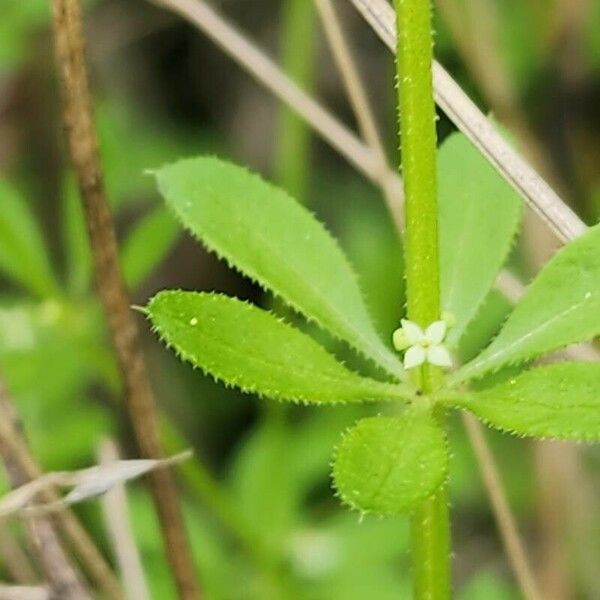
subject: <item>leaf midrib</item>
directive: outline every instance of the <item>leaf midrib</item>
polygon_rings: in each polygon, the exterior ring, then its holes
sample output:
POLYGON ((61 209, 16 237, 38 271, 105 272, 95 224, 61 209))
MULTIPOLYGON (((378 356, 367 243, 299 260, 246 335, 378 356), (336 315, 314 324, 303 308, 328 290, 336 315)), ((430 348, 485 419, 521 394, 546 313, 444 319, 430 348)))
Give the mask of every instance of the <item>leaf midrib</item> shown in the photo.
MULTIPOLYGON (((524 343, 533 336, 538 334, 555 322, 563 318, 572 312, 582 307, 587 303, 595 302, 600 294, 591 292, 591 296, 578 303, 571 305, 569 308, 554 315, 508 345, 492 354, 479 361, 475 360, 470 367, 457 371, 454 377, 451 378, 451 382, 455 383, 463 381, 468 378, 479 375, 489 369, 490 362, 493 365, 502 364, 502 361, 498 361, 498 357, 504 355, 514 348, 524 343)), ((526 360, 527 356, 519 360, 526 360)))
MULTIPOLYGON (((336 375, 329 373, 303 367, 297 364, 291 369, 287 363, 275 362, 264 358, 259 354, 247 353, 244 359, 253 361, 263 367, 273 368, 274 364, 280 370, 289 372, 290 371, 295 372, 298 377, 307 376, 317 376, 325 380, 339 385, 352 387, 355 382, 342 379, 336 375)), ((387 393, 391 397, 398 399, 405 399, 393 385, 365 378, 348 370, 349 379, 357 378, 356 385, 364 386, 365 391, 369 390, 373 393, 381 394, 380 398, 385 398, 387 393)), ((204 329, 204 335, 212 340, 212 343, 217 347, 217 351, 234 358, 236 358, 240 355, 228 345, 220 340, 218 336, 210 335, 204 329)), ((189 362, 198 362, 196 356, 180 348, 179 351, 189 362)), ((259 388, 244 387, 245 390, 255 392, 259 388)), ((277 395, 282 397, 286 395, 277 390, 277 395)), ((341 364, 341 368, 345 368, 341 364)))

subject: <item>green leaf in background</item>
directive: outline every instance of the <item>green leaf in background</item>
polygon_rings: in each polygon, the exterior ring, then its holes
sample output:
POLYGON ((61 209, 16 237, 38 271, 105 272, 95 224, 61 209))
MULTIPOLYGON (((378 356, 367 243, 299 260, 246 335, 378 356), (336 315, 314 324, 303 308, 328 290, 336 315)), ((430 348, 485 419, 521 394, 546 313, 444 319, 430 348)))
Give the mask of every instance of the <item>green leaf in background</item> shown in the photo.
POLYGON ((489 570, 482 572, 476 573, 468 583, 464 587, 458 595, 458 600, 520 600, 523 596, 500 575, 489 570))
MULTIPOLYGON (((320 489, 329 498, 326 486, 329 479, 328 463, 341 432, 366 413, 368 406, 352 404, 327 408, 321 406, 303 410, 303 415, 309 414, 300 420, 291 417, 285 406, 272 404, 265 406, 265 414, 258 426, 253 429, 242 444, 233 462, 228 469, 233 493, 240 511, 275 558, 281 554, 282 547, 288 544, 295 531, 304 520, 307 499, 314 501, 316 489, 320 489), (269 523, 269 528, 261 527, 262 523, 269 523), (265 494, 265 489, 269 489, 269 494, 265 494)), ((355 525, 355 516, 350 519, 355 525)))
POLYGON ((449 384, 477 377, 506 365, 520 363, 571 344, 588 340, 600 334, 600 225, 592 228, 582 236, 558 251, 527 289, 497 337, 479 356, 450 376, 449 384))
POLYGON ((394 600, 412 597, 408 548, 409 530, 407 519, 401 516, 382 519, 377 516, 364 518, 358 526, 356 514, 346 510, 339 509, 324 522, 319 522, 319 528, 303 532, 293 540, 295 544, 293 556, 296 569, 304 563, 304 577, 311 573, 306 567, 312 568, 318 593, 312 597, 327 600, 394 600))
POLYGON ((66 182, 63 199, 62 238, 66 261, 67 277, 69 290, 76 295, 84 295, 88 290, 92 275, 92 259, 88 235, 84 216, 75 181, 73 176, 69 176, 66 182))
POLYGON ((397 328, 403 313, 406 302, 404 286, 404 260, 402 242, 390 219, 389 215, 382 206, 380 210, 376 209, 379 199, 374 191, 360 187, 353 193, 361 197, 356 201, 352 195, 354 186, 349 183, 344 186, 340 185, 334 186, 330 193, 339 196, 334 200, 327 194, 326 201, 332 214, 332 222, 336 217, 339 222, 336 229, 338 238, 357 273, 364 292, 365 300, 377 329, 385 339, 397 328))
POLYGON ((133 108, 117 94, 104 98, 95 108, 100 150, 103 161, 108 199, 114 211, 132 203, 140 204, 155 196, 155 184, 152 177, 148 176, 147 169, 148 165, 162 164, 175 156, 202 152, 206 148, 219 147, 219 143, 207 129, 190 128, 178 129, 168 124, 157 115, 133 108))
POLYGON ((335 454, 333 470, 334 484, 344 502, 350 506, 361 511, 388 515, 410 512, 421 502, 434 493, 446 478, 448 455, 443 433, 429 413, 424 412, 393 417, 373 417, 362 420, 345 434, 335 454))
POLYGON ((180 161, 162 168, 156 173, 159 190, 184 225, 209 248, 249 277, 275 293, 308 318, 369 357, 393 376, 399 377, 404 373, 399 358, 379 339, 366 308, 354 273, 338 244, 323 226, 309 212, 286 193, 244 169, 213 157, 200 157, 180 161))
POLYGON ((489 345, 502 326, 513 309, 513 305, 496 289, 492 289, 484 301, 474 319, 464 333, 461 338, 456 352, 459 358, 460 364, 464 364, 477 356, 485 347, 489 345))
POLYGON ((464 135, 457 133, 450 136, 442 145, 438 154, 440 230, 440 257, 442 308, 456 317, 456 325, 448 332, 448 342, 454 346, 464 333, 467 326, 477 314, 509 252, 519 225, 521 213, 521 202, 519 197, 464 135))
POLYGON ((494 19, 498 19, 499 49, 502 55, 496 58, 505 62, 514 86, 519 90, 524 91, 536 77, 545 60, 552 60, 547 54, 554 45, 546 39, 553 35, 552 31, 555 26, 556 17, 549 5, 543 5, 515 0, 505 0, 495 7, 494 19))
POLYGON ((58 290, 58 284, 50 266, 47 251, 40 231, 33 215, 25 202, 18 192, 6 180, 0 179, 0 201, 2 209, 0 211, 0 271, 39 297, 45 297, 57 294, 58 290))
POLYGON ((147 214, 137 223, 124 242, 121 255, 122 266, 125 279, 129 286, 134 288, 141 284, 164 259, 173 246, 178 236, 179 228, 172 216, 164 207, 159 207, 147 214))
MULTIPOLYGON (((35 46, 31 43, 35 38, 35 34, 43 31, 49 27, 51 16, 50 3, 45 0, 2 0, 2 18, 0 22, 0 72, 19 67, 21 63, 29 57, 30 51, 35 46)), ((85 0, 81 3, 85 6, 93 4, 94 0, 85 0)))
POLYGON ((3 17, 0 21, 0 69, 4 70, 17 66, 27 55, 31 35, 34 31, 48 23, 50 16, 49 4, 44 0, 29 0, 25 3, 21 0, 3 0, 3 17))
POLYGON ((497 386, 478 392, 467 394, 450 404, 469 410, 491 426, 514 434, 544 438, 586 440, 600 440, 600 363, 558 363, 527 371, 497 386))
POLYGON ((310 337, 264 310, 225 295, 175 291, 164 291, 153 297, 147 306, 147 312, 156 331, 167 344, 173 347, 182 358, 227 384, 235 386, 246 392, 252 392, 276 399, 312 403, 356 402, 406 399, 410 397, 409 387, 399 384, 387 384, 363 377, 347 369, 310 337))

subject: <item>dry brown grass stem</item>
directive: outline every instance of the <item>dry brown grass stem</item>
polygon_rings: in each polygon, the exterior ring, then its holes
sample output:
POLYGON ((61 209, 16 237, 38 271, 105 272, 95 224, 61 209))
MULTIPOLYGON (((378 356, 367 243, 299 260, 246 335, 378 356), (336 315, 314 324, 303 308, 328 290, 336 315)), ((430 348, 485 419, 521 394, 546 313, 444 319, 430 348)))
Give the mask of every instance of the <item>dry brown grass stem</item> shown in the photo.
POLYGON ((558 179, 556 171, 552 168, 540 143, 529 124, 499 47, 500 39, 498 28, 499 17, 495 0, 473 0, 463 3, 458 0, 436 0, 436 4, 453 39, 460 58, 465 64, 481 92, 486 103, 497 117, 515 134, 527 158, 556 186, 558 179))
MULTIPOLYGON (((56 59, 64 106, 64 121, 70 156, 77 179, 90 237, 97 286, 107 319, 110 333, 125 389, 125 403, 141 454, 148 458, 161 458, 163 454, 154 399, 147 375, 138 337, 137 326, 130 309, 130 302, 120 269, 114 224, 106 199, 87 75, 79 0, 53 0, 53 18, 56 59)), ((194 600, 201 597, 186 534, 174 480, 167 469, 150 474, 151 487, 164 538, 166 553, 181 599, 194 600)))
POLYGON ((478 420, 468 412, 463 412, 462 417, 471 445, 476 455, 482 477, 484 481, 503 542, 515 573, 522 593, 526 600, 542 600, 542 596, 529 564, 521 538, 505 494, 497 465, 485 437, 484 431, 478 420))
MULTIPOLYGON (((77 519, 70 510, 64 510, 53 515, 64 537, 77 555, 79 560, 96 585, 112 600, 124 600, 120 585, 114 576, 104 558, 77 519)), ((13 412, 7 393, 0 380, 0 410, 8 413, 0 418, 0 435, 3 443, 14 458, 14 463, 22 471, 25 482, 39 478, 43 473, 29 452, 22 433, 18 428, 11 426, 13 412)), ((59 497, 54 491, 46 491, 39 494, 42 500, 49 503, 57 501, 59 497)))
POLYGON ((4 585, 0 584, 0 600, 57 600, 57 596, 51 596, 50 592, 47 588, 40 586, 20 586, 4 585))
MULTIPOLYGON (((48 517, 33 517, 25 519, 25 526, 30 548, 51 590, 54 597, 66 600, 92 600, 92 596, 88 590, 76 568, 67 555, 52 519, 48 517)), ((31 478, 23 460, 23 452, 26 451, 19 438, 18 419, 5 389, 0 386, 0 454, 4 463, 11 486, 15 488, 27 483, 31 478)))
POLYGON ((201 0, 148 0, 181 16, 200 30, 273 94, 294 110, 308 123, 334 148, 344 156, 360 172, 370 180, 377 181, 389 174, 380 170, 380 163, 372 150, 358 139, 357 136, 293 82, 276 64, 233 26, 224 19, 205 2, 201 0))
MULTIPOLYGON (((124 484, 119 484, 107 492, 102 499, 102 504, 104 519, 111 543, 123 581, 127 597, 131 600, 149 600, 150 597, 138 549, 135 540, 129 517, 126 492, 124 484)), ((119 460, 119 451, 113 440, 104 440, 98 450, 99 464, 107 466, 119 460)))
MULTIPOLYGON (((500 134, 492 122, 484 115, 440 64, 435 61, 433 69, 434 91, 437 103, 450 119, 471 141, 487 159, 490 163, 515 189, 531 208, 550 228, 560 241, 564 243, 582 234, 587 228, 581 220, 561 199, 556 193, 500 134)), ((349 0, 390 50, 395 53, 396 43, 396 22, 394 9, 384 0, 349 0)))
POLYGON ((402 209, 403 201, 403 191, 401 181, 389 164, 377 125, 375 116, 371 106, 358 69, 334 8, 332 0, 314 0, 330 48, 358 124, 362 137, 374 153, 379 164, 379 170, 381 174, 377 179, 387 205, 398 231, 403 229, 404 214, 402 209))
POLYGON ((0 554, 4 565, 13 582, 21 585, 32 584, 37 580, 36 574, 28 556, 17 539, 5 525, 6 524, 0 522, 0 554))

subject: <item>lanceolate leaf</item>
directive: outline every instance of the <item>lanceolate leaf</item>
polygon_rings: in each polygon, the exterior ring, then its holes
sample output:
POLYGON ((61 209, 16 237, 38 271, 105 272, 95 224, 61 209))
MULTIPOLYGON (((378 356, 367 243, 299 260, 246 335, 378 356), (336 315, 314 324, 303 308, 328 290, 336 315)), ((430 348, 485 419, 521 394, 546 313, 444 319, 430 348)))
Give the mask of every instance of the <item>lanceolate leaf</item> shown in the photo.
POLYGON ((584 440, 600 440, 600 363, 559 363, 528 371, 497 386, 453 400, 452 404, 469 410, 493 427, 515 434, 545 438, 584 440))
POLYGON ((398 378, 402 373, 402 366, 396 355, 380 340, 370 319, 353 272, 346 258, 336 242, 323 226, 303 207, 284 192, 244 169, 212 157, 200 157, 181 161, 164 167, 156 173, 159 189, 182 223, 208 247, 246 275, 280 296, 298 311, 372 359, 390 374, 398 378))
POLYGON ((125 240, 121 257, 124 275, 129 286, 136 287, 157 267, 170 251, 177 238, 179 230, 176 222, 167 210, 162 205, 143 217, 125 240))
POLYGON ((457 324, 448 332, 448 340, 452 345, 459 340, 469 322, 473 319, 490 289, 509 252, 520 222, 521 202, 515 191, 507 184, 463 135, 458 133, 451 136, 442 144, 438 157, 440 232, 440 259, 442 308, 455 316, 457 324))
POLYGON ((451 384, 480 376, 490 371, 495 371, 504 365, 520 363, 570 344, 588 340, 600 334, 600 225, 592 228, 585 234, 560 250, 546 266, 528 288, 524 296, 511 314, 497 337, 481 354, 450 377, 451 384))
POLYGON ((165 291, 158 294, 148 304, 147 313, 160 337, 177 351, 182 358, 229 385, 236 386, 242 390, 278 399, 311 403, 328 403, 391 400, 410 398, 408 386, 380 382, 362 377, 346 368, 310 337, 264 310, 225 295, 175 291, 165 291))
POLYGON ((336 452, 333 469, 334 483, 344 502, 359 511, 383 514, 398 514, 412 511, 424 500, 435 492, 445 479, 447 470, 447 449, 443 433, 429 412, 391 417, 376 417, 364 419, 346 433, 336 452))
POLYGON ((0 270, 39 297, 46 297, 57 293, 58 285, 49 263, 47 252, 42 236, 33 216, 24 200, 20 196, 17 191, 4 180, 0 179, 0 270))

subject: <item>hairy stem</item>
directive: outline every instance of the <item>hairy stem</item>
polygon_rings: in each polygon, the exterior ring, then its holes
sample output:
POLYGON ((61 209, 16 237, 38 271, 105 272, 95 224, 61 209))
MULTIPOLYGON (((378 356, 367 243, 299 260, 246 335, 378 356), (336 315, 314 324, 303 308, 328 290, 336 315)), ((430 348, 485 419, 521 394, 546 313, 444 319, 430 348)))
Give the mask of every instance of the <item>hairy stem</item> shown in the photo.
POLYGON ((431 73, 432 52, 431 11, 429 0, 396 0, 399 33, 397 52, 400 134, 402 157, 402 171, 404 182, 406 226, 405 236, 407 295, 407 311, 410 318, 424 327, 440 317, 437 214, 436 151, 435 113, 431 73))
MULTIPOLYGON (((433 59, 430 0, 395 0, 398 26, 397 63, 397 81, 399 96, 399 117, 405 199, 405 234, 407 313, 409 318, 424 327, 440 318, 440 295, 439 272, 435 110, 431 72, 433 59)), ((435 497, 427 500, 416 510, 411 522, 411 539, 413 559, 414 595, 417 600, 442 600, 450 597, 450 533, 447 491, 444 487, 438 491, 435 497)), ((436 377, 435 371, 426 365, 415 377, 425 393, 430 391, 436 377)), ((439 418, 442 425, 443 417, 440 413, 439 418)))

